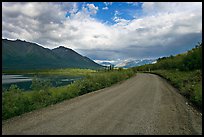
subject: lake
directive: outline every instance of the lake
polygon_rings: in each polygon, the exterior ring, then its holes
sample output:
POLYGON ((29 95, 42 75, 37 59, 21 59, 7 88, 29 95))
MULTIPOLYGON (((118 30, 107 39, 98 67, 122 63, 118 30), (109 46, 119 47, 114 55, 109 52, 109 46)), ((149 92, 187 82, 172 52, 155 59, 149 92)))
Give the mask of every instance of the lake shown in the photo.
MULTIPOLYGON (((3 74, 2 77, 2 90, 8 89, 12 84, 18 85, 17 86, 21 89, 25 90, 29 90, 31 89, 30 87, 32 83, 32 81, 33 77, 35 76, 30 74, 20 75, 11 75, 3 74)), ((70 84, 73 82, 82 78, 82 76, 68 76, 50 75, 40 75, 36 76, 35 74, 36 78, 42 80, 46 80, 50 81, 51 85, 54 87, 62 86, 70 84)))

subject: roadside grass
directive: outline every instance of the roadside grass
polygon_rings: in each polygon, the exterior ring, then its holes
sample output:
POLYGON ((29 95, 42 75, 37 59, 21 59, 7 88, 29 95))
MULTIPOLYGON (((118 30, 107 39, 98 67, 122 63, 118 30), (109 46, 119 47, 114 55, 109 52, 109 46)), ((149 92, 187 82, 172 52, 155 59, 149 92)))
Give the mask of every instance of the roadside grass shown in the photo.
POLYGON ((34 70, 5 70, 1 73, 12 74, 28 74, 41 75, 45 74, 46 75, 62 75, 77 76, 84 76, 90 74, 98 72, 95 70, 90 69, 86 69, 70 68, 64 68, 62 69, 50 69, 34 70))
MULTIPOLYGON (((2 92, 2 118, 3 120, 16 116, 20 115, 27 112, 51 105, 51 104, 55 104, 64 100, 70 99, 87 93, 107 87, 108 87, 118 82, 129 78, 134 75, 135 75, 135 73, 132 69, 129 69, 125 70, 115 70, 104 72, 103 71, 95 73, 89 72, 84 79, 81 79, 76 81, 71 84, 66 86, 56 87, 50 87, 50 85, 48 82, 44 82, 37 80, 33 80, 32 85, 33 90, 29 92, 25 92, 17 87, 16 85, 12 85, 7 91, 2 92)), ((53 71, 48 74, 60 74, 57 72, 53 71)), ((65 71, 63 74, 67 74, 65 71)))
POLYGON ((96 73, 97 72, 96 70, 86 69, 72 69, 69 68, 65 69, 57 69, 42 71, 37 72, 37 74, 41 74, 52 75, 62 75, 77 76, 84 76, 92 73, 96 73))
POLYGON ((155 70, 150 73, 152 73, 157 74, 168 80, 172 85, 178 89, 179 89, 180 94, 181 94, 191 101, 198 109, 202 111, 202 74, 201 70, 187 71, 169 70, 155 70))

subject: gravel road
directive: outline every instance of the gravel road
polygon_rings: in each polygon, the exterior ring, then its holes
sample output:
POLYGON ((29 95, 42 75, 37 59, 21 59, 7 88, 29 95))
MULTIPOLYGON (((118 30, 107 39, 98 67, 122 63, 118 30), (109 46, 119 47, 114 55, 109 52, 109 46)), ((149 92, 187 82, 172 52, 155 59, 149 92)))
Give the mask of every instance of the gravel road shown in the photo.
POLYGON ((68 100, 58 104, 18 116, 2 122, 2 134, 53 134, 57 135, 60 134, 81 134, 85 135, 89 134, 124 135, 155 135, 178 134, 176 135, 185 134, 202 134, 202 114, 197 111, 190 106, 188 104, 185 98, 178 94, 176 90, 163 79, 156 75, 152 74, 146 74, 138 73, 137 75, 125 81, 107 88, 68 100))

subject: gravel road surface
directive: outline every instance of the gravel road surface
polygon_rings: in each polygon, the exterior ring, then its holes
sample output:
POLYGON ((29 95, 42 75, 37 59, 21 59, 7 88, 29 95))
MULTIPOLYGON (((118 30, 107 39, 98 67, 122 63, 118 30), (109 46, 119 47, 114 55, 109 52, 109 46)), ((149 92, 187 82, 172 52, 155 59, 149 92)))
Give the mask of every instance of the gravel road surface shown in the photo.
POLYGON ((185 98, 178 94, 176 89, 175 89, 159 76, 152 74, 146 74, 138 73, 137 75, 127 80, 104 89, 80 96, 70 100, 65 101, 61 103, 38 110, 18 116, 2 122, 2 134, 53 134, 57 135, 66 134, 80 134, 85 135, 89 134, 122 135, 157 135, 178 134, 176 135, 185 134, 202 134, 202 114, 197 111, 190 106, 188 104, 185 98))

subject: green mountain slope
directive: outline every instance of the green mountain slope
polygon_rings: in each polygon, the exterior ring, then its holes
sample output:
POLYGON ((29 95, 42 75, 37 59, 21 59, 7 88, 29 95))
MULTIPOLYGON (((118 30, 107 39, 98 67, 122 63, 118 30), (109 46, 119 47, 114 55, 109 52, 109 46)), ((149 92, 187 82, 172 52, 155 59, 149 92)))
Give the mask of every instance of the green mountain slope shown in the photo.
POLYGON ((63 47, 64 46, 60 46, 60 47, 53 49, 52 51, 59 57, 64 61, 64 63, 68 65, 68 67, 72 67, 87 68, 89 65, 89 68, 93 68, 102 67, 100 66, 90 59, 86 57, 79 54, 71 49, 63 47), (66 63, 69 62, 68 64, 66 63))
POLYGON ((61 46, 55 49, 51 50, 47 48, 44 48, 38 45, 37 44, 19 40, 12 41, 10 40, 2 39, 2 70, 17 70, 36 69, 40 69, 61 68, 85 68, 96 69, 102 67, 102 66, 94 62, 86 57, 84 57, 72 50, 61 46))

